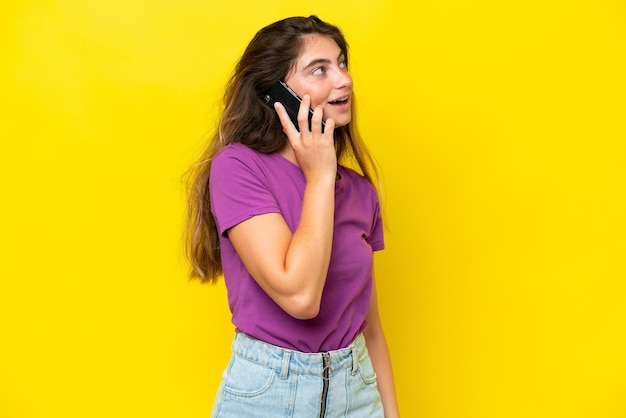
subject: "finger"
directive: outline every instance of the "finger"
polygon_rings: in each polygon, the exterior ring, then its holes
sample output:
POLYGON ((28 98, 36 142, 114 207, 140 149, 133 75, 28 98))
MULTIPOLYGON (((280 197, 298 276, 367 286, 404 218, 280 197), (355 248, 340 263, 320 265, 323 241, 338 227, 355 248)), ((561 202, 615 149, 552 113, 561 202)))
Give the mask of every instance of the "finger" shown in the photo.
POLYGON ((325 122, 324 135, 333 135, 335 127, 335 123, 334 119, 330 118, 332 119, 327 119, 325 122))
POLYGON ((292 122, 284 106, 279 102, 275 102, 274 107, 279 117, 282 126, 284 131, 287 135, 289 137, 293 136, 298 134, 298 131, 292 122))
POLYGON ((310 110, 310 96, 307 94, 305 94, 301 102, 299 109, 297 118, 299 127, 301 132, 310 132, 309 121, 308 117, 310 110))
POLYGON ((323 109, 322 105, 318 105, 314 110, 313 115, 311 121, 311 132, 315 134, 321 134, 322 132, 323 109))

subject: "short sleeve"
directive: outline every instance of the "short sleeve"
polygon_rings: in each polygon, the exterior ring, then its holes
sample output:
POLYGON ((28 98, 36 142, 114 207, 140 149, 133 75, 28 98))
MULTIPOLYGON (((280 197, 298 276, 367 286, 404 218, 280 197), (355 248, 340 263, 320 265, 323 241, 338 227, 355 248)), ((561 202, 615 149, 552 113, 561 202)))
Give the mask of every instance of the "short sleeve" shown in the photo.
POLYGON ((380 205, 376 191, 374 189, 372 199, 374 211, 373 212, 372 229, 368 241, 373 251, 379 251, 384 249, 384 235, 382 217, 380 209, 380 205))
POLYGON ((253 151, 232 147, 226 147, 212 161, 209 184, 211 210, 216 222, 218 231, 222 236, 230 228, 254 216, 267 213, 280 212, 279 207, 261 167, 255 159, 253 151))

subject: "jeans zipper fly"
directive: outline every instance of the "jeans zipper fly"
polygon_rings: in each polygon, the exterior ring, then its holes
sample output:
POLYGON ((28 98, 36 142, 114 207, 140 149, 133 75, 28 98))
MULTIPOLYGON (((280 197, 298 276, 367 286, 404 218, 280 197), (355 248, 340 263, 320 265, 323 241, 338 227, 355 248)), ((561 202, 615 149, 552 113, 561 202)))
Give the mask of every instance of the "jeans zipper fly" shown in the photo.
POLYGON ((323 365, 323 371, 322 375, 323 381, 323 385, 321 397, 320 414, 320 418, 325 418, 326 406, 327 400, 329 387, 330 369, 330 353, 322 353, 323 365))

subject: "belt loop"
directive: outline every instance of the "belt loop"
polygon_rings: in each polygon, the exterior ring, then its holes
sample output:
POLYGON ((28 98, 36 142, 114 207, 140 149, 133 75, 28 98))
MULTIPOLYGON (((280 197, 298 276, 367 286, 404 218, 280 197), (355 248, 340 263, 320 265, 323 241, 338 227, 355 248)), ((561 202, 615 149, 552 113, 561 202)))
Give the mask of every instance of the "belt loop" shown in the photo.
POLYGON ((353 377, 357 372, 358 366, 358 355, 356 345, 354 342, 351 346, 352 367, 352 373, 353 377))
POLYGON ((288 376, 290 359, 291 355, 291 351, 289 350, 283 350, 283 358, 281 372, 280 376, 282 380, 286 380, 288 376))

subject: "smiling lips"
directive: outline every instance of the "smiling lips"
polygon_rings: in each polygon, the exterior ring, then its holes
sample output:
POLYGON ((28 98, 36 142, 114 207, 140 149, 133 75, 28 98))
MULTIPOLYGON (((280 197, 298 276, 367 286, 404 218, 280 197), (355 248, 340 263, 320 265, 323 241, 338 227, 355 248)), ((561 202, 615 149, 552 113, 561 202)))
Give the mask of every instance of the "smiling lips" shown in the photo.
POLYGON ((349 96, 346 96, 342 98, 335 100, 327 102, 332 105, 339 105, 343 104, 347 102, 349 98, 349 96))

